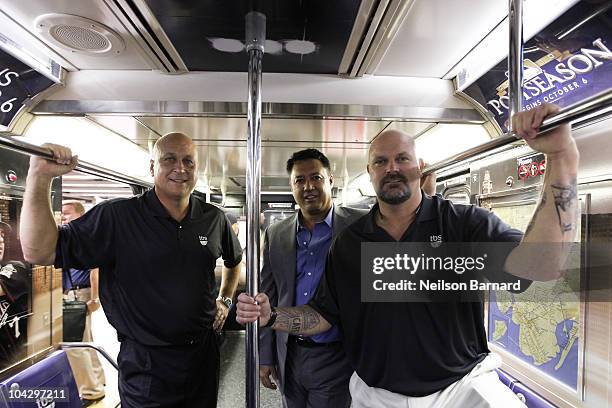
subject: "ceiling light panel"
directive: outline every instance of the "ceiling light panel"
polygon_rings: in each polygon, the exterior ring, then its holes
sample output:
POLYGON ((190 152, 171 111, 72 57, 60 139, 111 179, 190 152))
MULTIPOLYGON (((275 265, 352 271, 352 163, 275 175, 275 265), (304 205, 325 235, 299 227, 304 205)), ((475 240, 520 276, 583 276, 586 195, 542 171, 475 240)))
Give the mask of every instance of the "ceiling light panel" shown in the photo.
POLYGON ((45 143, 52 143, 70 147, 73 153, 79 156, 82 160, 111 170, 147 181, 151 180, 149 172, 149 163, 150 157, 148 152, 122 137, 84 118, 69 117, 37 116, 32 121, 24 133, 19 139, 37 145, 45 143))

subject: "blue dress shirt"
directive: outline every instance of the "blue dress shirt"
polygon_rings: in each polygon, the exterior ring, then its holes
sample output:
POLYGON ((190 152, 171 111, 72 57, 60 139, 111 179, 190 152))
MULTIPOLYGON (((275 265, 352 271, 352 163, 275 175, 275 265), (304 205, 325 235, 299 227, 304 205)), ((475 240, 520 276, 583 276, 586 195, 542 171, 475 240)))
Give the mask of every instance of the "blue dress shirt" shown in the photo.
MULTIPOLYGON (((326 259, 332 240, 332 231, 333 207, 328 213, 323 221, 316 223, 312 231, 303 226, 298 215, 296 236, 297 244, 296 263, 297 261, 296 269, 297 273, 296 280, 295 303, 296 306, 307 304, 314 294, 325 271, 326 259)), ((336 341, 340 340, 340 333, 337 326, 333 326, 329 330, 311 337, 312 340, 321 343, 336 341)))

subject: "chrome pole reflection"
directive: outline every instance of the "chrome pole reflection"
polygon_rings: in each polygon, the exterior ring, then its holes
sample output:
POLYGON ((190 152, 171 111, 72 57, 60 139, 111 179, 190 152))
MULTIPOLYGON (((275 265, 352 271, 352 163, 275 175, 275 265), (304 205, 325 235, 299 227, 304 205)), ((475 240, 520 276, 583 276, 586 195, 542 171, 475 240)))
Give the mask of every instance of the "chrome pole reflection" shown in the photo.
MULTIPOLYGON (((246 195, 247 211, 247 241, 246 245, 247 259, 247 291, 250 296, 255 296, 259 290, 260 216, 261 152, 260 128, 261 122, 261 95, 262 61, 264 51, 266 16, 257 12, 251 12, 246 15, 246 49, 249 57, 248 74, 248 101, 247 118, 248 122, 247 139, 246 195)), ((259 365, 258 342, 258 322, 247 324, 245 345, 246 349, 246 408, 259 408, 259 365)))
POLYGON ((509 11, 508 15, 509 25, 509 44, 508 67, 508 95, 509 99, 508 124, 508 131, 512 131, 512 126, 511 119, 514 114, 523 110, 522 90, 523 74, 523 25, 522 21, 523 15, 523 0, 509 0, 509 11))

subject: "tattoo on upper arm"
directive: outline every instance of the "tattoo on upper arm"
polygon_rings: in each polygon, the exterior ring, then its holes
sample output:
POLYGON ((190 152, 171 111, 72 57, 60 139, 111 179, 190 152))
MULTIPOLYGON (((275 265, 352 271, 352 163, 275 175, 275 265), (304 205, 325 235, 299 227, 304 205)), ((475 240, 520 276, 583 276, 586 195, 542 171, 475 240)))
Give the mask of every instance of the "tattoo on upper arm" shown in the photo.
POLYGON ((574 229, 575 221, 574 219, 577 200, 577 183, 575 177, 570 185, 566 185, 552 184, 551 188, 553 192, 554 200, 560 228, 562 233, 570 232, 574 229))

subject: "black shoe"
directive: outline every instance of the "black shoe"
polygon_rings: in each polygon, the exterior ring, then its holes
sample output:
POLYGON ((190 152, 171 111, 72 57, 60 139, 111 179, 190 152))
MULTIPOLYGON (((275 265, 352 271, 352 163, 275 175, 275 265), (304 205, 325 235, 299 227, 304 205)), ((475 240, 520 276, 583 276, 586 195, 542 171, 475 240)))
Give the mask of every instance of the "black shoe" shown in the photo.
POLYGON ((84 408, 96 403, 96 402, 100 401, 105 397, 104 396, 94 399, 86 399, 82 398, 81 401, 84 408))

